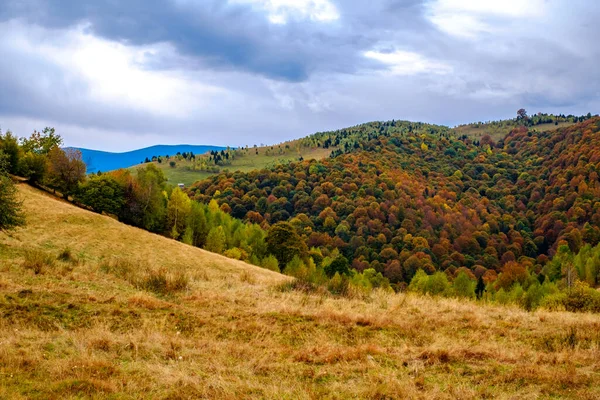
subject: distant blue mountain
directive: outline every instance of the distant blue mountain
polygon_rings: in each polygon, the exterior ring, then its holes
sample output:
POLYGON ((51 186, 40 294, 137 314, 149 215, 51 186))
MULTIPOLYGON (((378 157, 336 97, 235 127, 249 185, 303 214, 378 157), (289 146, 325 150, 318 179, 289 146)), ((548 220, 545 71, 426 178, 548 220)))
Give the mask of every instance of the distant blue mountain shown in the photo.
POLYGON ((116 153, 80 148, 74 148, 81 151, 83 160, 87 166, 87 172, 91 173, 100 171, 104 172, 123 168, 127 168, 144 162, 146 158, 150 158, 154 156, 172 156, 178 153, 191 152, 198 155, 206 153, 214 150, 219 151, 225 149, 225 147, 200 145, 158 145, 154 146, 122 153, 116 153))

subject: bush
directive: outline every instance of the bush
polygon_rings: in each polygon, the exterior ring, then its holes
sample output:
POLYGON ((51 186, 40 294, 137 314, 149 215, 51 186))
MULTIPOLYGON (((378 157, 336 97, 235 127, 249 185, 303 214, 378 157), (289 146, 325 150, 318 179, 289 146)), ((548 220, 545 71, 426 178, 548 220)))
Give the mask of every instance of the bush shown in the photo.
POLYGON ((445 273, 441 272, 437 272, 430 276, 426 274, 423 270, 418 270, 411 282, 409 286, 409 290, 419 292, 423 294, 440 295, 448 294, 450 288, 450 284, 445 273))
POLYGON ((578 312, 600 312, 600 292, 591 288, 584 282, 576 282, 574 286, 566 291, 566 296, 563 301, 564 306, 567 311, 578 312))
POLYGON ((263 268, 277 272, 280 272, 278 260, 272 255, 270 255, 262 259, 261 266, 263 268))
POLYGON ((243 258, 242 250, 238 248, 232 248, 227 250, 222 254, 226 257, 238 260, 244 259, 243 258))
POLYGON ((48 254, 40 250, 28 250, 25 254, 25 258, 22 266, 26 269, 32 270, 36 274, 42 274, 45 268, 53 266, 53 258, 48 254))
POLYGON ((327 288, 330 293, 337 295, 344 296, 348 294, 349 285, 349 281, 347 277, 336 272, 334 276, 330 280, 327 285, 327 288))
POLYGON ((567 294, 563 292, 557 292, 544 297, 540 303, 540 307, 546 308, 551 311, 564 311, 566 307, 564 306, 567 294))
POLYGON ((325 266, 324 270, 328 277, 332 277, 336 274, 345 275, 349 275, 350 270, 349 269, 350 265, 348 260, 343 256, 339 254, 329 265, 325 266))
POLYGON ((496 293, 494 297, 494 300, 501 304, 508 304, 510 301, 510 295, 502 288, 500 288, 496 293))
POLYGON ((304 263, 298 256, 294 256, 291 261, 287 263, 283 272, 287 275, 292 276, 301 280, 307 280, 307 272, 306 267, 304 263))
POLYGON ((475 298, 475 287, 476 283, 464 272, 460 272, 458 276, 454 279, 453 286, 454 293, 457 297, 468 298, 475 298))
POLYGON ((546 299, 558 293, 559 291, 555 284, 547 281, 540 285, 537 281, 531 284, 524 296, 522 300, 522 304, 526 310, 530 311, 535 309, 541 306, 546 303, 546 299))
MULTIPOLYGON (((0 231, 9 230, 15 227, 23 225, 25 222, 24 216, 22 212, 22 205, 18 198, 16 187, 9 177, 5 176, 2 170, 0 168, 0 231)), ((2 154, 0 151, 0 161, 2 161, 2 154)))
POLYGON ((103 263, 100 268, 105 272, 113 274, 118 277, 127 281, 136 288, 150 291, 162 295, 170 294, 188 289, 189 284, 189 277, 182 272, 170 273, 164 268, 156 270, 148 268, 145 273, 141 274, 141 270, 138 264, 130 260, 122 259, 114 259, 103 263))

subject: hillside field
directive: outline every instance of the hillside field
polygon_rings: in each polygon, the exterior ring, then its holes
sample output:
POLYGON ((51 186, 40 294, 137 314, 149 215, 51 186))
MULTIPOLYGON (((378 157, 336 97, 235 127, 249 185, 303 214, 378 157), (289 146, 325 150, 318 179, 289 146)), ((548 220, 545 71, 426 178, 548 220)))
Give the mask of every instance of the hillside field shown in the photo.
POLYGON ((0 399, 131 398, 259 398, 282 399, 351 398, 558 398, 591 399, 600 397, 600 315, 540 311, 529 313, 516 308, 399 293, 375 292, 365 298, 343 298, 285 290, 287 277, 160 237, 62 202, 22 184, 19 189, 27 216, 27 225, 9 234, 0 234, 0 399))
MULTIPOLYGON (((277 151, 280 145, 274 145, 255 148, 249 148, 242 156, 238 156, 227 165, 218 166, 219 170, 224 170, 246 172, 268 168, 280 164, 297 161, 301 155, 305 159, 313 159, 320 160, 329 157, 334 148, 325 149, 317 147, 303 147, 299 150, 290 148, 286 150, 282 150, 281 154, 277 151), (273 148, 271 154, 266 153, 273 148)), ((170 166, 169 161, 157 162, 153 162, 157 167, 161 169, 170 184, 175 185, 179 183, 183 183, 188 186, 198 181, 215 175, 215 172, 194 169, 194 162, 188 160, 171 157, 170 160, 176 161, 176 166, 170 166)), ((209 165, 215 166, 207 160, 209 156, 205 155, 196 155, 196 163, 205 160, 209 165)), ((285 149, 285 143, 280 146, 285 149)))

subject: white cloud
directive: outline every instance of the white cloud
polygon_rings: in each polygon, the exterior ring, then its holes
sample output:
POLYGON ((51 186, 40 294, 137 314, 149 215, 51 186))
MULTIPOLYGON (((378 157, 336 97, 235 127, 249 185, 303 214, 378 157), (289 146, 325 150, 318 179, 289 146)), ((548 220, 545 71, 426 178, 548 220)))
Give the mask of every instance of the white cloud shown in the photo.
POLYGON ((538 17, 545 14, 545 0, 532 0, 528 1, 520 0, 434 0, 427 4, 427 16, 433 24, 446 33, 460 37, 472 39, 484 32, 494 33, 502 30, 504 22, 498 19, 517 19, 538 17), (495 17, 495 21, 489 21, 495 17))
POLYGON ((417 53, 405 51, 386 52, 370 51, 364 53, 365 57, 376 60, 388 66, 391 73, 397 75, 412 75, 420 73, 446 74, 452 72, 451 66, 437 61, 430 60, 417 53))
POLYGON ((237 3, 252 4, 264 9, 268 12, 268 17, 270 22, 276 24, 286 24, 289 19, 300 18, 308 19, 319 22, 331 22, 339 19, 339 13, 336 7, 328 0, 231 0, 232 2, 237 3))
MULTIPOLYGON (((86 27, 81 26, 74 30, 64 31, 49 31, 45 29, 31 26, 25 31, 19 28, 15 23, 0 24, 2 35, 0 43, 3 47, 7 46, 21 53, 27 54, 69 72, 70 79, 86 82, 90 98, 96 101, 121 105, 134 109, 151 112, 155 114, 182 118, 190 115, 209 101, 211 97, 222 93, 222 89, 191 80, 181 71, 161 71, 147 70, 143 67, 149 57, 172 53, 170 46, 163 44, 138 47, 128 46, 98 38, 86 32, 86 27)), ((39 89, 48 88, 51 82, 46 82, 44 75, 40 73, 39 89)))

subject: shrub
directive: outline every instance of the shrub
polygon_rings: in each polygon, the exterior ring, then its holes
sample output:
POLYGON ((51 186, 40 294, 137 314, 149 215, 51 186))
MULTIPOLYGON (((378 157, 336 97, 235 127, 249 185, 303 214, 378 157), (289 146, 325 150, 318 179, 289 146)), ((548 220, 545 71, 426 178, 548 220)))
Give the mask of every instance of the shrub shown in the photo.
POLYGON ((563 292, 557 292, 544 297, 540 303, 540 307, 542 307, 552 311, 565 311, 565 306, 564 306, 567 294, 563 292))
POLYGON ((454 294, 458 297, 467 298, 475 298, 475 283, 465 272, 460 272, 455 279, 453 283, 454 294))
POLYGON ((329 265, 325 266, 324 270, 328 277, 332 277, 336 274, 344 275, 348 275, 350 271, 349 270, 350 265, 348 260, 344 256, 338 255, 329 265))
POLYGON ((496 293, 494 298, 498 303, 503 304, 508 304, 510 301, 510 295, 502 288, 500 288, 496 293))
POLYGON ((243 258, 242 250, 238 248, 232 248, 227 250, 222 254, 226 257, 238 260, 244 259, 243 258))
POLYGON ((343 296, 348 294, 349 285, 349 281, 347 277, 336 272, 334 276, 330 280, 327 285, 328 291, 333 294, 343 296))
POLYGON ((291 261, 287 263, 283 272, 287 275, 292 276, 299 279, 308 281, 307 276, 307 271, 306 267, 304 263, 298 256, 294 256, 291 261))
POLYGON ((408 289, 415 292, 426 293, 426 289, 428 284, 429 278, 427 274, 420 268, 413 277, 409 285, 408 289))
POLYGON ((525 309, 529 311, 533 310, 538 307, 541 302, 543 298, 543 293, 541 285, 537 282, 529 286, 523 298, 523 305, 525 309))
POLYGON ((447 294, 450 288, 450 284, 445 273, 441 272, 437 272, 429 276, 422 270, 418 270, 411 282, 409 286, 409 290, 419 292, 423 294, 440 295, 447 294))
POLYGON ((439 295, 446 294, 450 288, 450 284, 446 274, 442 272, 437 272, 430 276, 429 275, 429 280, 428 284, 426 288, 427 293, 434 295, 439 295))
POLYGON ((278 260, 272 255, 270 255, 262 259, 261 265, 263 268, 271 270, 276 272, 280 272, 278 260))
POLYGON ((509 293, 510 302, 522 305, 522 301, 525 293, 523 287, 519 284, 518 283, 514 285, 509 293))
POLYGON ((566 296, 563 301, 564 306, 567 311, 578 312, 578 311, 585 312, 600 312, 600 292, 591 288, 584 282, 576 282, 574 286, 566 291, 566 296))

